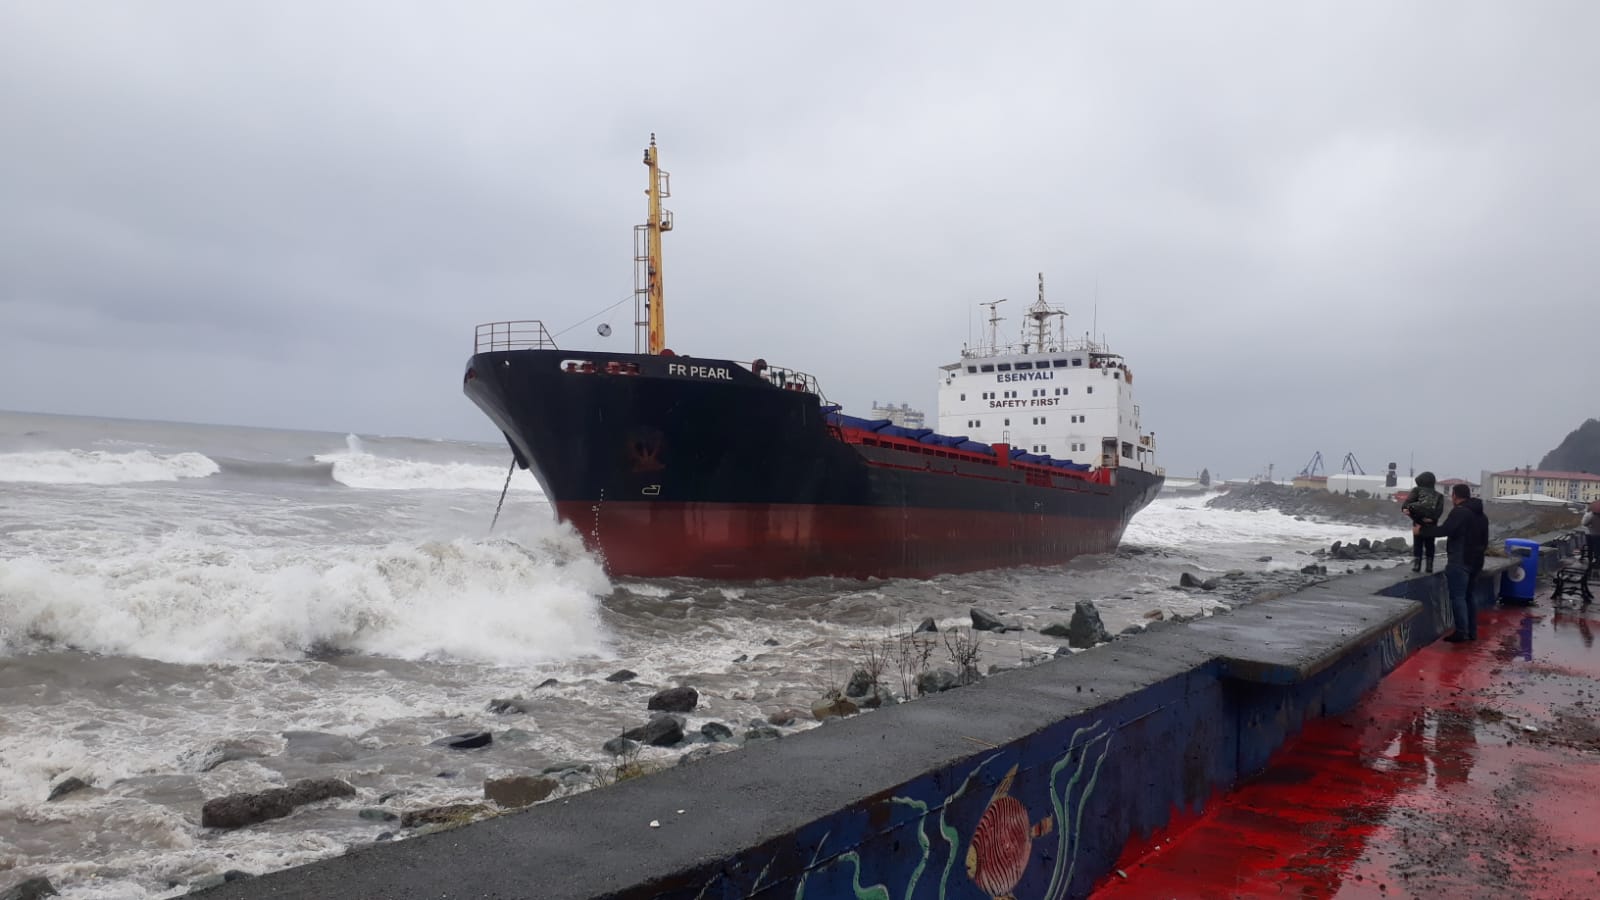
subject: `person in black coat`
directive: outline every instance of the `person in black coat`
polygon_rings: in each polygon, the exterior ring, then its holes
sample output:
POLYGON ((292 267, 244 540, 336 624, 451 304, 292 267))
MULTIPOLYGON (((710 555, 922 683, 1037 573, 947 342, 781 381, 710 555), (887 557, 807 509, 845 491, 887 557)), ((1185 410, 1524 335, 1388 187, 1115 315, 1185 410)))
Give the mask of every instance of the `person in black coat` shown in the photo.
POLYGON ((1453 486, 1451 494, 1452 509, 1443 522, 1432 526, 1418 524, 1413 527, 1414 535, 1424 538, 1447 537, 1447 564, 1445 573, 1454 620, 1456 624, 1455 633, 1445 640, 1452 642, 1475 640, 1477 636, 1476 609, 1470 598, 1470 589, 1483 568, 1488 542, 1488 523, 1481 500, 1471 497, 1469 486, 1459 483, 1453 486))

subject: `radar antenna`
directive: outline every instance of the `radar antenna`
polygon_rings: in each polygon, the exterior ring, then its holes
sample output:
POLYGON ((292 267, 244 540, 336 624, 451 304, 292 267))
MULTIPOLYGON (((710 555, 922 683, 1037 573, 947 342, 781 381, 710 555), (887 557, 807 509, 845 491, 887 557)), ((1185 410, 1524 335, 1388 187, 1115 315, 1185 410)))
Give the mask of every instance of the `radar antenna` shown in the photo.
POLYGON ((1007 302, 1007 297, 994 301, 981 302, 978 304, 989 308, 989 317, 987 321, 989 326, 989 341, 987 351, 988 355, 996 355, 999 351, 997 326, 1005 318, 998 316, 997 306, 1002 303, 1007 302))

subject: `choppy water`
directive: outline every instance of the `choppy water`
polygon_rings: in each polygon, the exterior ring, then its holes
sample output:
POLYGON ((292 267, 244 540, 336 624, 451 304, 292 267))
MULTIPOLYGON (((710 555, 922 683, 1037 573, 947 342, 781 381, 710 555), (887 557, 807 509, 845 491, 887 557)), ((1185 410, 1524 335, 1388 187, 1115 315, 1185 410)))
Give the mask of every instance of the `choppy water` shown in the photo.
MULTIPOLYGON (((501 445, 0 413, 0 887, 33 873, 49 876, 66 897, 172 897, 203 876, 231 869, 259 872, 334 854, 394 828, 354 813, 394 790, 400 808, 481 798, 482 780, 572 761, 602 763, 602 741, 645 720, 644 700, 659 687, 686 682, 702 692, 691 728, 713 719, 734 723, 810 702, 848 676, 859 647, 931 615, 943 625, 965 624, 974 604, 1034 629, 1066 618, 1077 599, 1095 600, 1112 632, 1154 611, 1196 613, 1216 597, 1175 590, 1178 572, 1300 567, 1306 552, 1335 540, 1387 534, 1266 513, 1206 510, 1197 498, 1160 499, 1133 521, 1120 552, 1061 566, 915 580, 723 584, 692 580, 610 581, 570 530, 556 524, 531 475, 518 473, 493 538, 487 531, 510 456, 501 445), (198 827, 203 799, 316 775, 342 776, 359 790, 357 800, 225 834, 198 827), (479 727, 499 735, 488 750, 464 753, 428 746, 438 737, 479 727), (222 741, 263 754, 205 769, 222 741), (493 716, 488 699, 528 697, 529 715, 493 716), (51 787, 71 775, 95 787, 48 803, 51 787), (633 683, 609 684, 603 677, 624 666, 640 674, 633 683)), ((1012 665, 1053 651, 1059 642, 1025 630, 985 640, 982 665, 1012 665)), ((668 760, 682 748, 645 754, 668 760)))

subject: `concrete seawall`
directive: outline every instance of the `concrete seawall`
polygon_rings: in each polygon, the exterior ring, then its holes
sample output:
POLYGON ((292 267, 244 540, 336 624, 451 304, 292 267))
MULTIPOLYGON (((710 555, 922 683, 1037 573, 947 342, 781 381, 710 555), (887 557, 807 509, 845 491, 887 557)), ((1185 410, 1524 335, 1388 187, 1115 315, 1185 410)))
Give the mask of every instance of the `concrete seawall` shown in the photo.
MULTIPOLYGON (((976 685, 825 725, 817 729, 493 819, 219 887, 207 897, 873 897, 1083 897, 1129 853, 1198 815, 1211 798, 1264 767, 1270 755, 1308 719, 1343 711, 1414 651, 1452 628, 1442 574, 1415 576, 1397 569, 1346 576, 1295 594, 1189 624, 1161 629, 1031 668, 1000 673, 976 685)), ((1473 589, 1479 605, 1493 603, 1504 560, 1492 559, 1473 589)))

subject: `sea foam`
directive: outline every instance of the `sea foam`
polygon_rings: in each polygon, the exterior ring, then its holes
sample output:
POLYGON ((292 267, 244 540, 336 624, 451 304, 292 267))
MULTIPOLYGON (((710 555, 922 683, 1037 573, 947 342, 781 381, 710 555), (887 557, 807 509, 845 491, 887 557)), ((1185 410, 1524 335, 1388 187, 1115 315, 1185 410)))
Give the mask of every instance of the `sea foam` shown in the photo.
POLYGON ((123 452, 71 449, 0 454, 0 482, 22 482, 52 484, 83 484, 106 485, 129 483, 176 481, 183 478, 203 478, 219 472, 218 464, 205 455, 194 452, 159 454, 144 450, 123 452))
POLYGON ((529 549, 507 541, 452 540, 329 549, 224 547, 193 534, 168 534, 146 549, 50 561, 34 556, 0 562, 0 653, 54 645, 182 663, 198 663, 256 658, 294 659, 313 649, 334 649, 411 659, 444 658, 495 664, 528 664, 602 653, 608 649, 597 597, 611 591, 602 571, 570 532, 554 532, 529 549))
MULTIPOLYGON (((380 456, 367 451, 362 441, 355 434, 346 437, 346 449, 338 452, 319 454, 314 457, 317 462, 331 464, 334 480, 349 487, 376 490, 502 490, 508 480, 506 467, 460 462, 431 462, 380 456)), ((539 491, 536 481, 529 475, 511 478, 512 488, 520 492, 539 491)))

